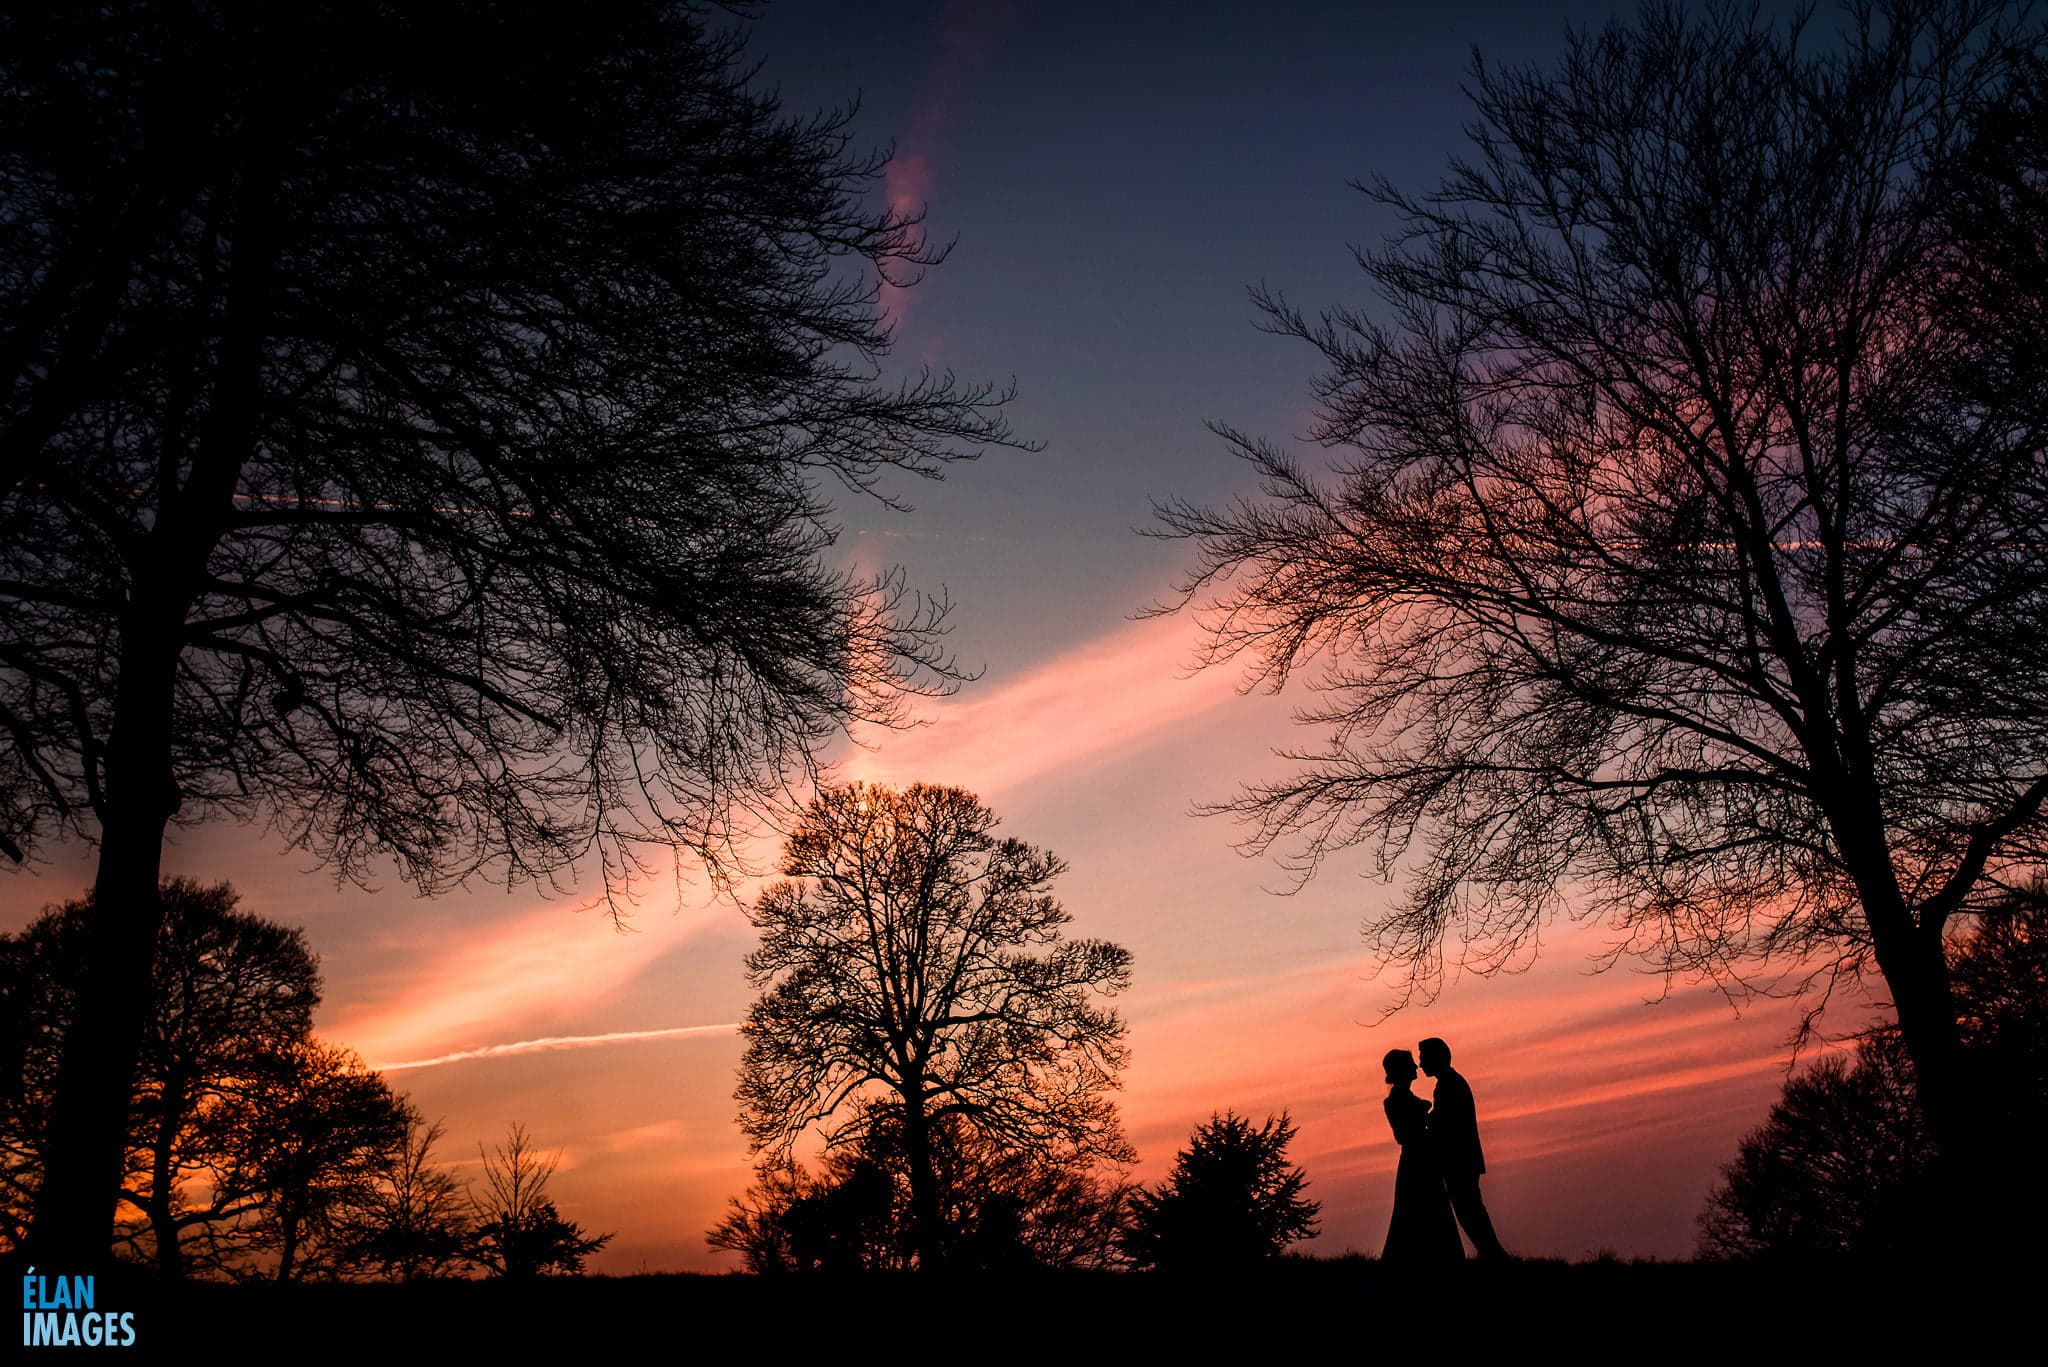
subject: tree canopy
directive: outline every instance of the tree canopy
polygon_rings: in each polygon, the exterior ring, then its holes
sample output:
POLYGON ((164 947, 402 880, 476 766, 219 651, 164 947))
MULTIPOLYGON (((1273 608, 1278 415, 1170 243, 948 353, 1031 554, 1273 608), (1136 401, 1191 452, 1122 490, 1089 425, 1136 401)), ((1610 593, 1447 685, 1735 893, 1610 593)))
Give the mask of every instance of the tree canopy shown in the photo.
MULTIPOLYGON (((953 1270, 1102 1269, 1120 1262, 1118 1237, 1133 1188, 1115 1166, 1059 1152, 1015 1148, 989 1139, 965 1116, 956 1112, 929 1126, 932 1171, 943 1241, 938 1258, 953 1270)), ((732 1199, 726 1217, 706 1235, 709 1246, 739 1254, 750 1272, 759 1273, 904 1270, 916 1266, 918 1233, 909 1182, 909 1162, 895 1108, 890 1106, 858 1140, 826 1151, 815 1172, 788 1158, 770 1158, 746 1193, 732 1199)))
POLYGON ((1221 428, 1261 480, 1260 493, 1223 508, 1166 504, 1162 532, 1200 543, 1185 590, 1208 627, 1208 661, 1243 660, 1253 685, 1313 672, 1323 698, 1304 717, 1329 735, 1295 773, 1222 804, 1252 822, 1248 849, 1281 851, 1302 875, 1359 846, 1406 894, 1366 930, 1407 997, 1433 993, 1453 963, 1484 973, 1526 963, 1553 916, 1603 920, 1616 950, 1672 975, 1709 975, 1734 991, 1883 974, 1938 1138, 1967 1152, 1984 1132, 1959 1068, 1943 931, 2040 863, 2048 837, 2048 491, 2041 454, 2048 425, 2038 27, 2012 5, 1854 5, 1836 36, 1737 6, 1650 6, 1636 23, 1577 33, 1552 68, 1474 67, 1472 145, 1435 191, 1364 186, 1398 228, 1359 261, 1382 306, 1311 316, 1271 291, 1257 295, 1270 329, 1311 344, 1324 361, 1312 438, 1334 456, 1327 474, 1273 444, 1221 428))
POLYGON ((344 1261, 352 1271, 367 1271, 393 1281, 408 1282, 452 1275, 467 1268, 474 1245, 472 1209, 466 1188, 433 1158, 434 1148, 446 1132, 440 1122, 430 1124, 409 1106, 395 1141, 374 1155, 373 1180, 358 1198, 337 1214, 344 1261))
POLYGON ((827 570, 830 485, 877 491, 885 471, 927 476, 1004 434, 992 392, 931 376, 900 387, 877 378, 891 335, 874 299, 880 273, 913 272, 934 257, 915 218, 860 203, 883 160, 851 151, 843 113, 791 117, 749 77, 739 38, 687 3, 611 0, 578 7, 437 0, 431 5, 286 4, 175 11, 142 2, 8 17, 0 299, 8 318, 0 521, 6 837, 23 849, 49 833, 93 834, 111 800, 109 740, 147 612, 169 671, 151 687, 176 720, 164 741, 179 823, 267 812, 288 836, 351 873, 381 855, 430 887, 492 862, 542 877, 601 843, 615 861, 640 833, 714 853, 732 805, 768 796, 851 716, 885 716, 904 687, 945 677, 927 618, 896 613, 897 588, 827 570))
POLYGON ((978 1143, 1067 1163, 1126 1162, 1131 1156, 1110 1097, 1127 1057, 1122 1019, 1095 999, 1128 986, 1130 954, 1105 940, 1065 938, 1070 917, 1048 890, 1065 865, 1049 852, 995 834, 996 814, 965 790, 918 784, 902 790, 859 783, 822 789, 788 839, 780 881, 762 894, 751 914, 762 940, 747 960, 748 979, 761 993, 747 1014, 737 1096, 752 1149, 785 1158, 809 1127, 821 1124, 828 1147, 861 1142, 886 1130, 903 1153, 918 1256, 926 1264, 944 1255, 936 1154, 938 1132, 956 1118, 969 1124, 978 1143))
POLYGON ((1008 436, 997 390, 939 375, 885 376, 891 333, 876 294, 938 260, 915 215, 864 203, 886 160, 852 148, 844 112, 790 116, 753 73, 730 18, 679 0, 171 5, 120 3, 11 10, 0 20, 0 799, 0 849, 19 862, 52 837, 97 841, 99 931, 53 1121, 62 1131, 39 1219, 59 1250, 89 1255, 113 1207, 112 1172, 157 914, 153 902, 166 824, 256 817, 348 877, 385 861, 427 891, 482 873, 554 884, 579 871, 612 893, 652 848, 683 847, 722 871, 736 820, 775 803, 851 720, 894 721, 905 694, 949 687, 942 601, 828 565, 834 488, 902 503, 884 476, 930 477, 1008 436))
MULTIPOLYGON (((163 911, 124 1156, 123 1197, 130 1213, 119 1229, 129 1247, 146 1251, 162 1275, 175 1278, 185 1271, 187 1243, 199 1244, 201 1261, 218 1266, 224 1226, 241 1224, 262 1202, 262 1193, 243 1187, 228 1174, 222 1113, 244 1101, 257 1078, 309 1038, 321 988, 318 964, 301 932, 242 909, 233 887, 174 878, 159 891, 163 911)), ((51 908, 16 935, 0 936, 0 995, 7 1003, 7 1095, 0 1102, 0 1180, 5 1182, 10 1242, 19 1245, 50 1154, 50 1118, 63 1042, 73 1023, 90 947, 89 897, 51 908)))
MULTIPOLYGON (((322 988, 318 962, 302 932, 246 910, 231 884, 166 880, 158 895, 163 912, 125 1144, 113 1247, 168 1280, 194 1276, 289 1280, 382 1273, 406 1278, 449 1270, 467 1259, 467 1227, 454 1207, 455 1181, 427 1157, 438 1132, 351 1051, 319 1042, 311 1031, 322 988)), ((0 1244, 20 1248, 49 1163, 58 1061, 75 1016, 92 934, 89 898, 51 908, 16 935, 0 935, 0 991, 8 1069, 0 1097, 0 1244)))

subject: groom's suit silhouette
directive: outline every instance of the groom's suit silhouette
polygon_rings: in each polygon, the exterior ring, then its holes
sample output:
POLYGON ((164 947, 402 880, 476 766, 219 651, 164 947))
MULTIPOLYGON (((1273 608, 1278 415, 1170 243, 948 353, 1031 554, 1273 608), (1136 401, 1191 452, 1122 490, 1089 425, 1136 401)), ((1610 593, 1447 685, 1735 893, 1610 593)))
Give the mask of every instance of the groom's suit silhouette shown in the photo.
POLYGON ((1428 1120, 1431 1148, 1458 1221, 1481 1260, 1501 1260, 1509 1256, 1499 1242, 1479 1191, 1478 1179, 1486 1170, 1479 1138, 1473 1094, 1467 1081, 1450 1064, 1450 1050, 1443 1040, 1434 1038, 1422 1041, 1419 1050, 1422 1070, 1435 1078, 1434 1098, 1428 1120))

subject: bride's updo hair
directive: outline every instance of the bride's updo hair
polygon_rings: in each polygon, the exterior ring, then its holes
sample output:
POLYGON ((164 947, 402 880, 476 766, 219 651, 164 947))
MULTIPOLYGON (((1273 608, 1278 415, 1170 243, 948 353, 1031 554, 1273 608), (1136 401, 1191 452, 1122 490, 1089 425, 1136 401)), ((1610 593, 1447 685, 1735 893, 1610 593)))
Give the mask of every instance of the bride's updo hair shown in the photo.
POLYGON ((1388 1050, 1382 1060, 1386 1083, 1393 1084, 1405 1080, 1411 1080, 1419 1070, 1410 1051, 1397 1048, 1388 1050))

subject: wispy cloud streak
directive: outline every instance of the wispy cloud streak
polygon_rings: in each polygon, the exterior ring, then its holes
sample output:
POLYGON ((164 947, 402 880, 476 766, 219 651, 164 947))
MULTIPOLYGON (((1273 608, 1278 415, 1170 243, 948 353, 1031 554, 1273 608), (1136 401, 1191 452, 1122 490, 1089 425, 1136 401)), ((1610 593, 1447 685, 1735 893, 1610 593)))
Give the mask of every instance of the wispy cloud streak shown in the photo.
POLYGON ((430 1058, 372 1064, 377 1071, 388 1072, 428 1068, 474 1060, 496 1058, 542 1052, 588 1048, 615 1044, 738 1032, 740 1024, 729 1023, 614 1032, 590 1035, 546 1037, 491 1045, 456 1051, 430 1058))
POLYGON ((666 954, 701 934, 738 923, 738 910, 715 901, 667 914, 647 913, 634 919, 632 934, 618 934, 603 919, 545 905, 496 926, 472 942, 459 943, 421 961, 406 963, 381 999, 361 1003, 322 1030, 368 1057, 436 1058, 478 1047, 477 1043, 605 1002, 666 954))

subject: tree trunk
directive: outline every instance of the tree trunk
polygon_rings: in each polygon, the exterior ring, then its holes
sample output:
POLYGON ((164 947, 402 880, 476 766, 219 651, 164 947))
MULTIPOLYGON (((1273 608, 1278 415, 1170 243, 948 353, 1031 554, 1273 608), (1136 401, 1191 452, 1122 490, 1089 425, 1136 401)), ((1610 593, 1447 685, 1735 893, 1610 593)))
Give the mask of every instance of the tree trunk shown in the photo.
POLYGON ((108 745, 101 846, 88 933, 88 961, 60 1058, 43 1183, 37 1197, 32 1242, 37 1260, 56 1272, 103 1264, 111 1258, 111 1238, 126 1153, 134 1074, 150 1008, 153 963, 162 916, 158 891, 164 831, 176 803, 170 764, 170 718, 177 647, 176 631, 150 619, 152 603, 140 602, 125 625, 116 710, 108 745))
POLYGON ((1881 937, 1877 944, 1878 963, 1893 997, 1900 1032, 1912 1061, 1918 1100, 1936 1142, 1950 1166, 1968 1170, 1988 1151, 1988 1139, 1964 1055, 1946 960, 1940 937, 1914 929, 1911 935, 1888 944, 1881 937))
POLYGON ((281 1284, 291 1282, 299 1239, 300 1219, 288 1211, 280 1218, 280 1241, 279 1262, 275 1280, 281 1284))
POLYGON ((1940 927, 1920 926, 1907 907, 1882 839, 1844 840, 1837 837, 1859 892, 1879 969, 1892 996, 1899 1031, 1912 1063, 1918 1103, 1935 1145, 1934 1182, 1942 1220, 1965 1230, 1984 1219, 1981 1205, 1991 1173, 1986 1163, 1995 1150, 1965 1057, 1940 927))
POLYGON ((105 751, 104 792, 95 804, 102 831, 87 966, 60 1061, 43 1185, 37 1196, 32 1243, 36 1257, 54 1273, 108 1261, 125 1155, 134 1073, 149 1012, 153 962, 162 916, 159 892, 164 831, 180 803, 173 770, 173 711, 185 625, 214 547, 228 526, 240 473, 254 439, 267 308, 273 175, 260 153, 279 130, 253 118, 243 132, 249 156, 235 185, 236 225, 219 352, 204 426, 185 486, 160 488, 157 519, 128 569, 129 606, 122 618, 115 710, 105 751))
POLYGON ((165 1078, 161 1100, 162 1107, 153 1156, 148 1214, 152 1229, 159 1275, 165 1281, 181 1280, 184 1271, 173 1197, 174 1155, 185 1106, 183 1080, 175 1078, 165 1078))
POLYGON ((929 1128, 925 1113, 921 1081, 906 1089, 903 1131, 911 1194, 913 1248, 921 1271, 934 1270, 942 1260, 943 1233, 939 1211, 936 1179, 931 1156, 929 1128))

